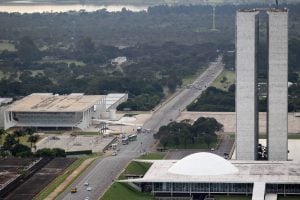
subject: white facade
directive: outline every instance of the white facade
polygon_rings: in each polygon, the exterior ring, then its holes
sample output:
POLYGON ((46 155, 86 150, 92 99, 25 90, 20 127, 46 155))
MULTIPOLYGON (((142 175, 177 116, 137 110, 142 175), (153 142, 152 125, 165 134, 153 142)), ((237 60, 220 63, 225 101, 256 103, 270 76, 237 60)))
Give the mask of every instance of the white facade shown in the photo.
MULTIPOLYGON (((237 118, 236 139, 236 158, 239 160, 254 160, 258 159, 258 108, 257 101, 258 97, 257 82, 257 70, 256 66, 257 62, 258 36, 258 11, 254 9, 250 10, 245 10, 237 12, 236 25, 236 114, 237 118)), ((288 159, 288 147, 287 142, 288 122, 288 95, 288 13, 286 9, 267 9, 268 18, 268 52, 269 56, 268 81, 268 89, 267 93, 268 101, 268 110, 266 126, 267 128, 267 160, 284 161, 288 159)), ((260 9, 265 11, 266 9, 260 9)))
POLYGON ((91 125, 93 118, 100 118, 101 113, 105 108, 105 96, 97 95, 72 94, 68 95, 55 95, 47 93, 41 94, 36 93, 28 96, 8 106, 4 113, 4 125, 5 129, 12 127, 47 127, 60 128, 65 127, 85 129, 91 125))
POLYGON ((254 160, 257 158, 258 128, 257 95, 256 66, 257 62, 256 55, 258 36, 258 14, 259 12, 251 10, 252 11, 241 11, 237 12, 236 21, 236 114, 237 118, 236 125, 236 157, 240 160, 254 160))
POLYGON ((196 194, 202 193, 209 194, 239 194, 252 195, 252 200, 264 200, 269 193, 286 195, 287 194, 300 195, 300 176, 299 178, 300 167, 299 162, 289 161, 250 161, 226 160, 214 154, 202 152, 190 155, 180 160, 136 160, 134 161, 152 163, 151 167, 142 178, 119 180, 119 182, 138 183, 152 187, 152 194, 156 195, 171 196, 176 196, 176 194, 185 194, 190 197, 196 194), (171 172, 176 166, 180 166, 179 172, 171 172), (191 166, 195 164, 198 168, 191 166), (207 166, 202 167, 203 164, 207 166))
POLYGON ((268 91, 268 115, 267 119, 268 145, 268 156, 269 160, 288 160, 288 145, 287 137, 288 127, 287 121, 288 117, 287 109, 288 111, 288 40, 288 12, 285 10, 276 10, 268 12, 269 20, 268 32, 269 46, 269 68, 268 91))

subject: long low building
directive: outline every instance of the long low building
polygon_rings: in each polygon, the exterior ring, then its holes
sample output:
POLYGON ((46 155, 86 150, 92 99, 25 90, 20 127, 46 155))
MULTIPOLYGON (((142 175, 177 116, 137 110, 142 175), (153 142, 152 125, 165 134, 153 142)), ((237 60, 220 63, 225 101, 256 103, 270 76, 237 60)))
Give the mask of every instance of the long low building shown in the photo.
POLYGON ((291 161, 252 161, 226 160, 221 157, 211 153, 202 152, 190 155, 180 160, 135 160, 139 162, 150 162, 152 165, 143 178, 121 180, 118 182, 127 182, 143 191, 152 192, 155 196, 172 197, 185 197, 197 199, 202 195, 224 194, 228 195, 233 194, 252 195, 252 200, 264 200, 266 196, 270 194, 295 195, 300 195, 300 166, 299 162, 291 161))
POLYGON ((60 128, 65 127, 85 129, 91 125, 93 118, 100 118, 102 113, 106 111, 105 95, 85 95, 82 93, 74 93, 67 95, 60 95, 49 93, 34 93, 26 97, 11 104, 4 112, 4 125, 5 129, 12 127, 47 127, 60 128))

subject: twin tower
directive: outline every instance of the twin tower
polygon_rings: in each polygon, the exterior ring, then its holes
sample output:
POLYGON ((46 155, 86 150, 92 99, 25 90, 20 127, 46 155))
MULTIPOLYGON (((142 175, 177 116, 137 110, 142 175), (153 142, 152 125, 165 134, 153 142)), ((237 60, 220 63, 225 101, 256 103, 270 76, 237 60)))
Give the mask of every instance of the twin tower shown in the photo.
POLYGON ((288 10, 285 9, 254 9, 250 10, 241 10, 237 12, 236 21, 236 115, 237 119, 236 138, 236 158, 239 160, 258 160, 258 136, 259 132, 258 125, 258 100, 257 77, 257 67, 259 28, 259 12, 266 11, 268 15, 267 37, 268 43, 268 90, 267 94, 268 104, 266 125, 267 129, 267 160, 283 161, 288 159, 288 146, 287 135, 288 129, 287 118, 288 98, 287 100, 288 88, 288 10))

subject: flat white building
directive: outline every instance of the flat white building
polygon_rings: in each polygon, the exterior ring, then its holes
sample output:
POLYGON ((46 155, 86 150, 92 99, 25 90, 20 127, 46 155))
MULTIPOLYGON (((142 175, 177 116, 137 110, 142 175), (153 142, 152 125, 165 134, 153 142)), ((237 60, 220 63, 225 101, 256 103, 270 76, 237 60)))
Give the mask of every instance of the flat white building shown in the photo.
POLYGON ((73 93, 69 95, 55 95, 51 93, 34 93, 21 99, 8 106, 4 113, 4 125, 5 129, 12 127, 46 127, 61 128, 66 127, 84 129, 90 126, 93 118, 100 118, 102 112, 105 112, 105 95, 85 95, 82 93, 73 93))
POLYGON ((299 177, 300 167, 299 162, 291 161, 250 161, 228 160, 211 153, 202 152, 190 155, 180 160, 135 160, 138 162, 152 163, 151 167, 142 178, 135 178, 117 181, 119 182, 125 182, 138 189, 149 192, 159 197, 180 197, 183 199, 200 199, 202 194, 212 195, 217 194, 229 195, 234 194, 248 195, 252 196, 252 200, 265 200, 271 195, 277 199, 277 194, 286 195, 300 195, 300 175, 299 177))

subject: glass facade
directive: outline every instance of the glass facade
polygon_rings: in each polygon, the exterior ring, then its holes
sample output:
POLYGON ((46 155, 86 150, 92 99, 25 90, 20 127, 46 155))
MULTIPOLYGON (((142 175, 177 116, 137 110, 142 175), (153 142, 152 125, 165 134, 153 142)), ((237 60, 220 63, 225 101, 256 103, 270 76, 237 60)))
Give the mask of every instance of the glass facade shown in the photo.
POLYGON ((251 194, 253 189, 253 184, 251 183, 153 183, 153 190, 151 190, 155 193, 208 193, 232 193, 247 194, 251 194))
POLYGON ((266 184, 266 192, 270 193, 285 194, 300 194, 300 184, 266 184))

